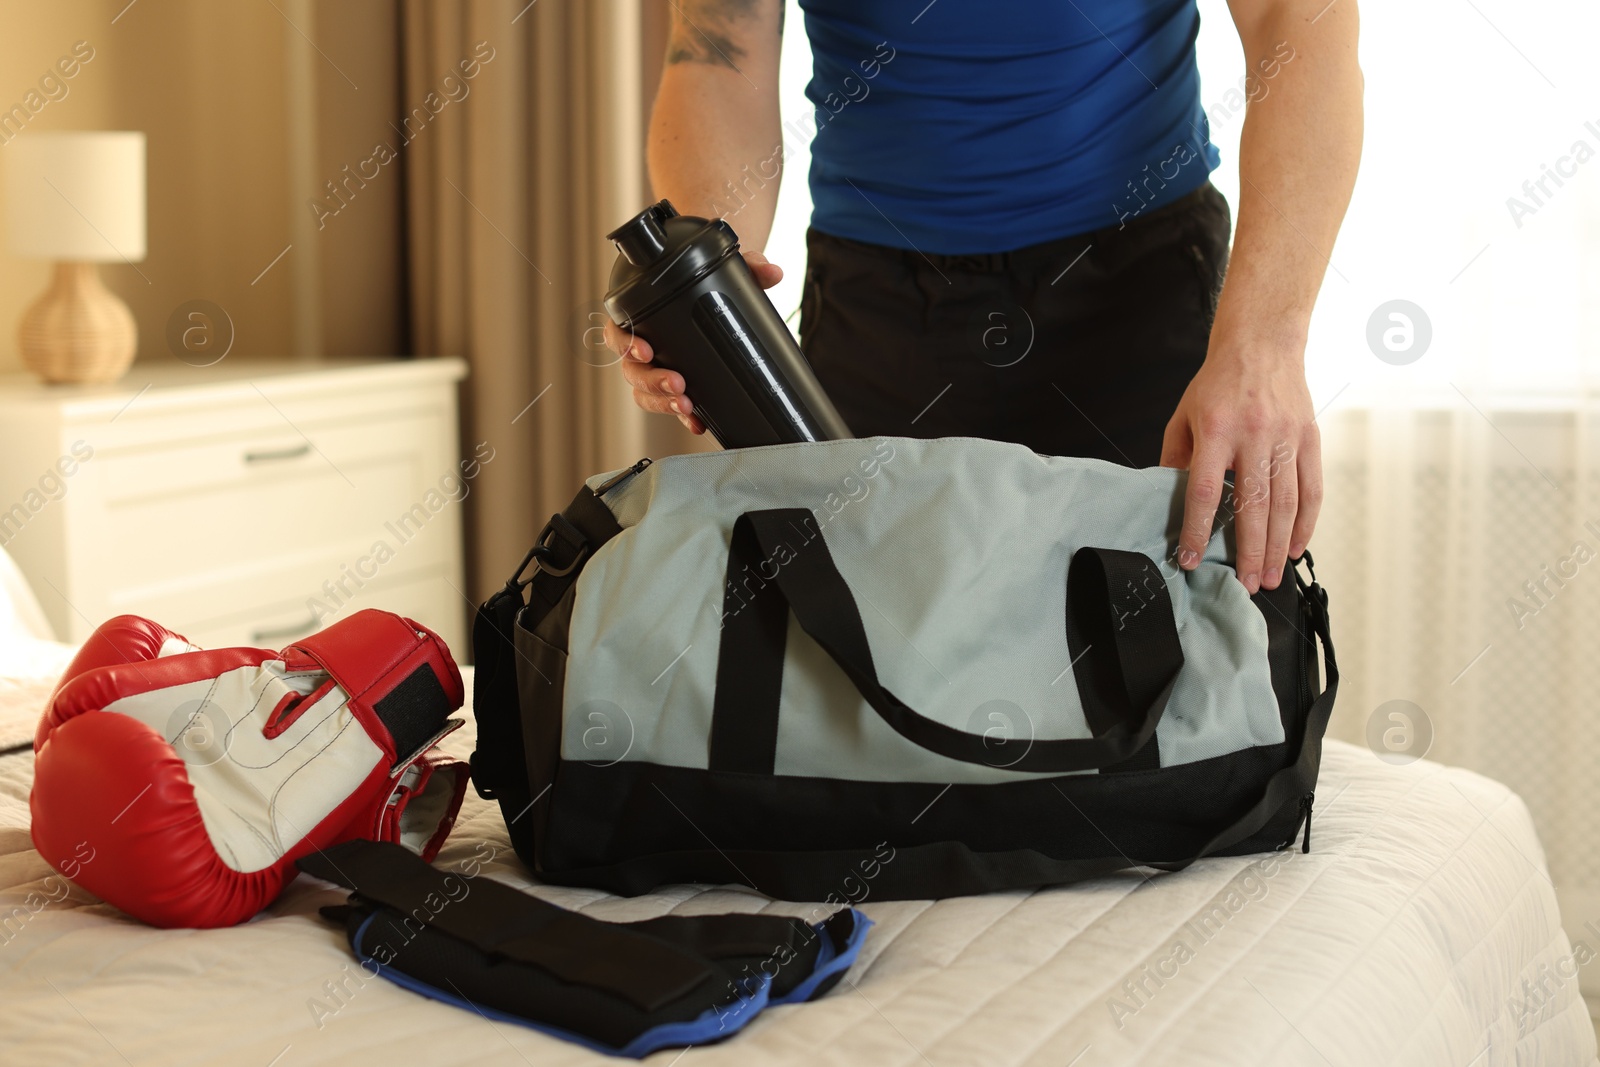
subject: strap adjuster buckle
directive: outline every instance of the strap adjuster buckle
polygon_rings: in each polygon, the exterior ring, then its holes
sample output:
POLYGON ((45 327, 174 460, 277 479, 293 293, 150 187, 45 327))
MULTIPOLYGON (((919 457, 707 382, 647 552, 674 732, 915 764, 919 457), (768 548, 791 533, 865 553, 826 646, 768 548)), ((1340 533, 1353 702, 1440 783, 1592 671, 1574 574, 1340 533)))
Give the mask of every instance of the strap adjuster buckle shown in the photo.
POLYGON ((536 542, 537 564, 539 570, 553 577, 561 577, 567 575, 580 566, 590 553, 590 546, 587 538, 561 514, 557 513, 552 516, 536 542), (573 550, 572 558, 564 566, 553 563, 557 556, 556 546, 558 542, 571 546, 573 550))
POLYGON ((506 587, 507 592, 520 596, 520 591, 533 580, 523 577, 529 566, 537 561, 537 570, 553 577, 561 577, 571 573, 587 558, 590 550, 588 539, 560 513, 555 513, 547 523, 513 575, 508 581, 506 587), (574 549, 573 557, 566 565, 558 566, 551 563, 556 554, 555 546, 558 540, 574 549))

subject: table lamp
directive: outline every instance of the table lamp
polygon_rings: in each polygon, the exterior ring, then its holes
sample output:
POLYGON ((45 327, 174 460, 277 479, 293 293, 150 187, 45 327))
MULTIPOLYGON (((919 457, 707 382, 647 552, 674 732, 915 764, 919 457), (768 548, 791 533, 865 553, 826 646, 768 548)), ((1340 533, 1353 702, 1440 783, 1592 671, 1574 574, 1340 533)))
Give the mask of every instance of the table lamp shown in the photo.
POLYGON ((137 328, 129 306, 104 286, 94 265, 99 262, 134 262, 146 256, 146 140, 143 132, 29 132, 13 140, 0 154, 8 176, 7 191, 10 249, 16 256, 55 260, 51 284, 24 314, 18 328, 19 351, 24 365, 48 382, 95 383, 115 381, 126 372, 137 350, 137 328))

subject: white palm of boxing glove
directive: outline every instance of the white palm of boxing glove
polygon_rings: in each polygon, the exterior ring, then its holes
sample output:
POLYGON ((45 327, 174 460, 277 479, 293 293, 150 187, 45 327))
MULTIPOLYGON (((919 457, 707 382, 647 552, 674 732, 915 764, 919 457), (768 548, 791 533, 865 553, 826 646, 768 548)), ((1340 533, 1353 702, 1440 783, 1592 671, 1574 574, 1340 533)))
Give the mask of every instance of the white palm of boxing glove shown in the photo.
POLYGON ((249 647, 202 651, 149 620, 123 616, 102 626, 76 659, 51 700, 36 737, 36 774, 31 800, 34 842, 47 860, 103 899, 148 922, 164 926, 219 926, 241 921, 272 901, 293 876, 296 858, 355 836, 405 843, 431 859, 452 824, 466 784, 466 765, 426 753, 457 721, 447 717, 463 701, 460 676, 443 643, 428 630, 389 612, 359 612, 278 653, 249 647))

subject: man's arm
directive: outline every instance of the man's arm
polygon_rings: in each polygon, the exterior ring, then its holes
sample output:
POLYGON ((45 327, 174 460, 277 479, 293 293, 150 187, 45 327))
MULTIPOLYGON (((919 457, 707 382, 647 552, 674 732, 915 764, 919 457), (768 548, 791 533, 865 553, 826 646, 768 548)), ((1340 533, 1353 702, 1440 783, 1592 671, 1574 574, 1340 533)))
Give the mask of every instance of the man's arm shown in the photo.
POLYGON ((1229 0, 1256 89, 1241 135, 1239 212, 1234 245, 1205 360, 1167 427, 1161 464, 1190 468, 1178 564, 1188 570, 1197 565, 1222 498, 1224 471, 1235 471, 1235 491, 1224 512, 1235 512, 1239 576, 1251 593, 1280 584, 1286 556, 1298 556, 1311 537, 1322 497, 1320 442, 1304 372, 1304 353, 1311 311, 1354 185, 1362 138, 1362 79, 1357 60, 1358 14, 1355 0, 1229 0))
MULTIPOLYGON (((783 272, 761 255, 774 219, 783 159, 778 83, 784 0, 668 0, 672 12, 668 48, 648 132, 648 164, 655 197, 669 199, 681 214, 729 218, 758 282, 766 289, 780 281, 783 272)), ((635 404, 647 411, 674 414, 694 433, 703 433, 680 373, 646 366, 654 357, 648 343, 607 323, 606 344, 623 357, 621 370, 634 391, 635 404)))
POLYGON ((672 16, 666 60, 649 127, 648 162, 655 195, 670 199, 681 212, 705 217, 732 216, 744 249, 762 251, 775 215, 782 159, 778 80, 783 0, 669 0, 672 16))

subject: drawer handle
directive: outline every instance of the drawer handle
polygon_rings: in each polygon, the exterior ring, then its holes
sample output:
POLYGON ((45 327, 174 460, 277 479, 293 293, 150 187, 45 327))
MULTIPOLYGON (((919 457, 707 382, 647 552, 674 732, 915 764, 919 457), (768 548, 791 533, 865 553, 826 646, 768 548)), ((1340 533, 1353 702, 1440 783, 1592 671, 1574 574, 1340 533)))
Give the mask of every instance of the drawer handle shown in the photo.
POLYGON ((251 641, 255 643, 292 637, 304 636, 316 630, 318 619, 314 612, 309 618, 301 622, 287 626, 261 629, 254 631, 251 636, 251 641))
POLYGON ((312 448, 308 441, 297 446, 274 450, 254 451, 245 452, 243 458, 246 463, 257 463, 288 460, 298 458, 308 454, 312 448))

